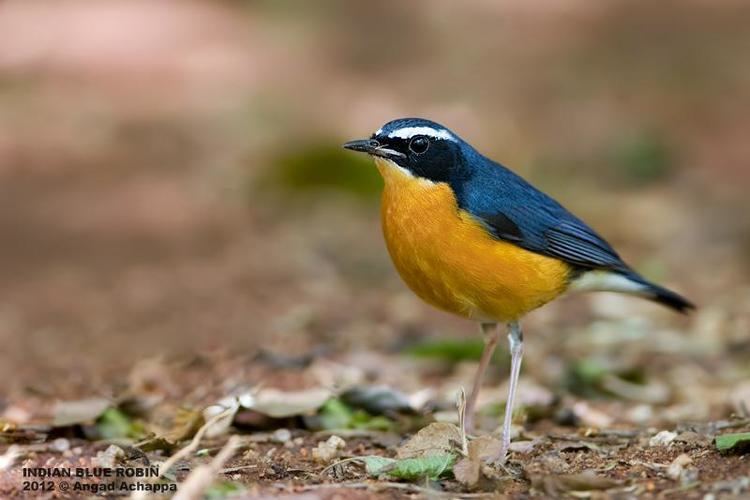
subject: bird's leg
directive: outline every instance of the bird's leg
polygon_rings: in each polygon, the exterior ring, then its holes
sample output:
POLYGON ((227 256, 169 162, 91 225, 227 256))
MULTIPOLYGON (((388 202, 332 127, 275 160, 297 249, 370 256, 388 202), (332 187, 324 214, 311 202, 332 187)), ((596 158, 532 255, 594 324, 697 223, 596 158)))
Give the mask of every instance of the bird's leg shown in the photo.
POLYGON ((505 463, 510 443, 511 428, 515 397, 521 365, 523 352, 523 334, 519 322, 513 322, 509 324, 509 330, 508 337, 511 356, 511 372, 509 382, 509 388, 505 411, 502 433, 502 441, 500 453, 493 462, 501 465, 505 463))
POLYGON ((466 403, 464 432, 469 433, 473 428, 476 405, 480 389, 484 376, 484 374, 491 360, 500 337, 500 331, 497 327, 497 323, 481 323, 481 329, 483 336, 485 345, 480 360, 479 366, 475 374, 471 391, 466 403))

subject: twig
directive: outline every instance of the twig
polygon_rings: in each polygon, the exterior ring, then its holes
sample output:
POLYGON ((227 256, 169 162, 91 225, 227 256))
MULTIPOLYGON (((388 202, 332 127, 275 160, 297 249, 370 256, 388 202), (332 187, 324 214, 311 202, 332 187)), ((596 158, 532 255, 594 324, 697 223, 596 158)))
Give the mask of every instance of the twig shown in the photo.
POLYGON ((239 466, 235 467, 225 468, 220 471, 221 474, 228 474, 241 471, 244 470, 258 468, 257 464, 251 464, 249 465, 239 466))
MULTIPOLYGON (((158 476, 152 478, 147 482, 153 483, 164 477, 165 474, 180 460, 194 452, 198 447, 204 435, 210 427, 222 419, 232 414, 236 410, 230 407, 212 417, 203 424, 198 430, 189 444, 179 450, 167 459, 160 467, 158 476)), ((142 491, 134 491, 131 495, 131 500, 140 500, 148 496, 142 491)))
POLYGON ((466 425, 465 421, 466 413, 466 394, 464 389, 462 386, 457 394, 457 406, 459 422, 459 427, 461 439, 461 451, 464 456, 468 456, 468 442, 466 434, 466 425))
POLYGON ((210 427, 229 415, 235 410, 230 407, 206 421, 203 426, 201 426, 189 444, 175 453, 164 462, 160 468, 160 475, 155 479, 159 479, 165 475, 178 461, 191 454, 197 449, 204 435, 210 427))
POLYGON ((234 454, 240 442, 239 436, 234 435, 229 438, 226 444, 213 459, 210 463, 198 466, 191 472, 180 486, 172 500, 199 500, 203 498, 205 490, 211 485, 215 477, 220 473, 225 464, 234 454))

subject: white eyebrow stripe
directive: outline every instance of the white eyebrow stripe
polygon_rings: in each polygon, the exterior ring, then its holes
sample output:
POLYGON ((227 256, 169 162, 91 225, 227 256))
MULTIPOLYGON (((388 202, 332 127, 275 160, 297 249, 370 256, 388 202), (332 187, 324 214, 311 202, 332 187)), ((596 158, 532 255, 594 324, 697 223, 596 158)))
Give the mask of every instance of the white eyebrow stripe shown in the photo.
POLYGON ((437 139, 449 140, 456 142, 455 138, 451 133, 444 129, 437 130, 430 127, 423 126, 421 127, 405 127, 394 131, 388 134, 388 138, 397 138, 408 139, 417 135, 423 135, 437 139))

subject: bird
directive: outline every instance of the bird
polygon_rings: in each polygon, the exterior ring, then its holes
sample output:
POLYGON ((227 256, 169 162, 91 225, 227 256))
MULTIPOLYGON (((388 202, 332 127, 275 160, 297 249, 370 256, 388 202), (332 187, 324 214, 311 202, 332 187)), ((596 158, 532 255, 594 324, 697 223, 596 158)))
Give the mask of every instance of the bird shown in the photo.
POLYGON ((388 251, 396 269, 407 286, 420 298, 436 308, 478 322, 484 339, 484 347, 465 407, 465 432, 472 428, 476 404, 483 378, 501 336, 500 324, 506 324, 511 364, 499 454, 490 461, 504 465, 509 448, 513 408, 523 355, 523 333, 520 321, 526 314, 570 291, 609 291, 642 297, 684 314, 696 306, 675 292, 647 280, 626 264, 609 243, 588 225, 552 198, 509 169, 485 156, 447 127, 424 118, 400 118, 388 122, 366 139, 350 141, 342 145, 346 149, 370 155, 384 180, 381 202, 381 224, 388 251))

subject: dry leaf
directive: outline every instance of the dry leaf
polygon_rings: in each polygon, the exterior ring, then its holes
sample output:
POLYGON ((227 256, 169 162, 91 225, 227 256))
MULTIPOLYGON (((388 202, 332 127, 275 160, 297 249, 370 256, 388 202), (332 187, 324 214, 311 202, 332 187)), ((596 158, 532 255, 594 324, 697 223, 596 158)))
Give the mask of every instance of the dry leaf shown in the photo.
POLYGON ((521 441, 515 441, 510 443, 509 450, 513 452, 523 454, 527 454, 531 453, 538 443, 537 440, 525 440, 521 441))
POLYGON ((452 424, 438 422, 429 425, 419 431, 405 443, 397 449, 397 458, 410 458, 442 454, 451 454, 460 449, 461 443, 461 434, 459 428, 452 424))
POLYGON ((454 478, 462 484, 469 487, 474 487, 478 483, 480 476, 480 471, 481 463, 473 457, 469 456, 458 461, 453 468, 454 478))
POLYGON ((53 412, 53 425, 57 427, 64 427, 77 424, 86 423, 91 423, 97 419, 111 404, 109 400, 102 398, 92 398, 74 401, 63 401, 56 403, 53 412))
POLYGON ((273 418, 283 418, 295 416, 312 414, 325 404, 332 396, 331 390, 321 388, 315 388, 299 391, 283 391, 272 388, 264 388, 254 392, 248 393, 239 397, 241 406, 273 418))
POLYGON ((484 463, 488 460, 495 458, 499 455, 502 445, 500 441, 490 436, 483 436, 470 442, 468 446, 468 456, 459 461, 453 468, 454 475, 457 480, 463 484, 470 487, 476 486, 482 477, 482 470, 484 463))
POLYGON ((171 443, 175 443, 192 438, 204 423, 204 419, 202 413, 197 411, 180 408, 175 415, 170 430, 162 437, 171 443))

